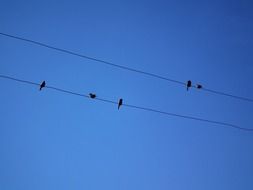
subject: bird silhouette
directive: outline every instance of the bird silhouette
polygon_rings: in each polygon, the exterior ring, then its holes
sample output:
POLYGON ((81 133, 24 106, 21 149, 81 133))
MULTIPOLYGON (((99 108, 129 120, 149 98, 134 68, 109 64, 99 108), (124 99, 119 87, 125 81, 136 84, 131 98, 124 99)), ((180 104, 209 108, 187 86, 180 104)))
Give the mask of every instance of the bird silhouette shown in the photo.
POLYGON ((118 106, 118 111, 120 107, 123 103, 123 99, 119 99, 118 106))
POLYGON ((46 86, 46 82, 44 80, 40 85, 40 89, 41 91, 43 87, 44 88, 46 86))
POLYGON ((197 84, 196 88, 199 89, 203 88, 202 87, 202 86, 203 85, 197 84))
POLYGON ((192 84, 191 80, 188 80, 187 83, 187 92, 188 90, 192 85, 192 84))
POLYGON ((96 94, 90 93, 89 92, 90 98, 94 99, 95 97, 96 99, 96 94))

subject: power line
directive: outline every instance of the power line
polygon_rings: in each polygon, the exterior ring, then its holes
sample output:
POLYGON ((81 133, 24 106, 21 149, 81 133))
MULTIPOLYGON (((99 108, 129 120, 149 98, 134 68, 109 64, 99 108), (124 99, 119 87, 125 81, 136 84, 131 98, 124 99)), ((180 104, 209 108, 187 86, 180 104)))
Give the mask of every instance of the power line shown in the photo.
MULTIPOLYGON (((177 117, 186 119, 200 121, 208 123, 210 123, 218 125, 225 127, 235 128, 240 130, 253 132, 253 129, 248 128, 244 128, 233 124, 211 120, 190 116, 178 114, 162 111, 151 108, 144 107, 128 104, 123 104, 123 106, 134 109, 145 111, 152 112, 169 116, 177 117)), ((77 96, 81 97, 90 98, 90 96, 67 90, 64 89, 46 85, 45 88, 51 89, 59 92, 77 96)), ((30 85, 41 86, 39 85, 41 84, 26 80, 24 80, 20 79, 4 75, 0 75, 0 78, 16 81, 21 83, 25 83, 30 85)), ((112 104, 118 104, 118 102, 106 99, 100 98, 95 98, 95 100, 96 100, 112 104)))
POLYGON ((161 76, 151 73, 143 71, 128 67, 112 63, 112 62, 107 61, 95 58, 81 54, 71 51, 53 46, 49 45, 36 41, 20 37, 7 34, 3 33, 0 32, 0 35, 23 41, 38 45, 44 47, 51 49, 68 54, 75 56, 76 56, 94 61, 105 64, 110 66, 115 67, 133 72, 134 72, 146 75, 168 81, 183 85, 186 83, 171 79, 161 76))
POLYGON ((248 98, 234 95, 222 92, 221 92, 214 90, 205 88, 201 88, 205 91, 219 95, 225 96, 237 99, 243 100, 244 101, 253 102, 253 99, 248 98))
MULTIPOLYGON (((0 35, 11 38, 23 41, 37 45, 51 49, 64 53, 90 60, 107 65, 108 66, 114 67, 120 69, 129 71, 145 75, 150 77, 155 78, 169 82, 175 83, 179 85, 184 86, 186 85, 185 82, 166 77, 156 74, 140 70, 125 66, 124 66, 100 59, 99 59, 82 54, 77 53, 75 52, 60 48, 36 41, 20 37, 4 33, 0 32, 0 35)), ((200 88, 203 90, 207 92, 215 94, 241 100, 251 102, 253 102, 253 99, 235 95, 229 94, 231 93, 226 93, 206 88, 200 88)), ((191 86, 195 88, 197 87, 193 86, 191 86)))

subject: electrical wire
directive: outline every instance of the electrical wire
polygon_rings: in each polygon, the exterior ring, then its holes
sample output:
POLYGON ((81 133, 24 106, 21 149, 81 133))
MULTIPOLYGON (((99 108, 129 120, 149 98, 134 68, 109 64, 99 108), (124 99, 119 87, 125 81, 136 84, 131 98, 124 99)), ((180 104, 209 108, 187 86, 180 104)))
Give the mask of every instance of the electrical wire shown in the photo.
MULTIPOLYGON (((165 115, 170 116, 182 118, 186 119, 199 121, 209 123, 215 124, 220 126, 233 128, 245 131, 248 131, 253 132, 253 129, 248 128, 244 128, 233 124, 211 120, 190 116, 178 114, 162 111, 156 109, 138 106, 124 103, 123 106, 134 109, 151 112, 165 115)), ((51 89, 59 92, 77 96, 81 97, 90 98, 90 96, 83 94, 78 93, 60 88, 55 87, 46 85, 45 88, 51 89)), ((16 81, 21 83, 25 83, 30 85, 41 86, 39 85, 41 84, 30 81, 20 79, 4 75, 0 75, 0 78, 16 81)), ((95 98, 95 100, 96 100, 112 104, 118 104, 118 102, 101 98, 95 98)))
MULTIPOLYGON (((184 82, 166 77, 152 73, 136 69, 125 66, 124 66, 100 59, 99 59, 82 54, 77 53, 75 52, 60 48, 36 41, 20 37, 4 33, 0 32, 0 35, 14 39, 23 41, 37 45, 51 49, 64 53, 90 60, 110 66, 120 69, 129 71, 145 75, 150 77, 155 78, 169 82, 175 83, 179 85, 184 86, 186 85, 185 82, 184 82)), ((207 92, 215 94, 241 100, 251 102, 253 102, 253 99, 235 95, 230 94, 219 91, 213 90, 206 88, 200 88, 203 90, 207 92)), ((193 86, 191 86, 195 88, 197 87, 193 86)))

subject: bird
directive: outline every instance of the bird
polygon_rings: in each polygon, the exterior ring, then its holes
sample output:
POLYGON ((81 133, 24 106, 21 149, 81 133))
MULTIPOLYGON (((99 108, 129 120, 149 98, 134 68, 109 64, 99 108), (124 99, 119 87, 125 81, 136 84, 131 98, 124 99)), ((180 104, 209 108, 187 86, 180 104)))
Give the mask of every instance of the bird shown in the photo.
POLYGON ((44 80, 40 85, 40 89, 41 91, 43 87, 44 88, 46 86, 46 82, 44 80))
POLYGON ((192 84, 191 80, 188 80, 187 83, 187 92, 188 90, 192 85, 192 84))
POLYGON ((197 89, 201 89, 202 87, 202 85, 198 84, 197 83, 197 87, 196 85, 197 89))
POLYGON ((119 99, 118 106, 118 111, 120 107, 123 103, 123 99, 119 99))
POLYGON ((90 93, 89 92, 90 98, 94 99, 95 97, 96 99, 96 94, 90 93))

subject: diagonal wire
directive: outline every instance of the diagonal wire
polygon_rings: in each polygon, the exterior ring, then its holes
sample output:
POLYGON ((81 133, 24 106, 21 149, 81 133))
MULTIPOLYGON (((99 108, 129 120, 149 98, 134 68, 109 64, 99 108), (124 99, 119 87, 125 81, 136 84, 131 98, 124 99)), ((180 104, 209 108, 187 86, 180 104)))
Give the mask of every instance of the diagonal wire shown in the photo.
MULTIPOLYGON (((134 109, 151 112, 161 114, 168 116, 170 116, 182 118, 190 120, 194 120, 203 122, 215 124, 220 126, 233 128, 245 131, 248 131, 253 132, 253 129, 241 127, 233 124, 212 120, 205 119, 196 117, 178 114, 162 111, 156 109, 144 107, 128 104, 123 104, 123 106, 134 109)), ((51 89, 59 92, 77 96, 81 97, 90 98, 90 96, 83 94, 78 93, 60 88, 55 87, 51 86, 45 86, 45 88, 51 89)), ((12 77, 4 75, 0 75, 0 78, 11 80, 19 82, 24 83, 31 85, 39 86, 41 84, 33 82, 25 80, 19 79, 12 77)), ((118 102, 106 99, 100 98, 96 98, 95 100, 104 102, 112 104, 118 104, 118 102)))
POLYGON ((107 61, 95 58, 81 54, 71 51, 53 46, 49 45, 43 43, 28 39, 3 33, 0 32, 0 35, 8 37, 15 39, 20 40, 34 44, 51 49, 61 52, 76 56, 94 61, 105 64, 111 66, 130 71, 146 75, 168 81, 183 85, 185 85, 185 83, 172 79, 167 78, 162 76, 147 72, 124 66, 112 63, 112 62, 107 61))
MULTIPOLYGON (((129 71, 145 75, 150 77, 155 78, 166 81, 178 84, 179 85, 184 86, 186 85, 185 82, 180 81, 166 77, 156 74, 140 70, 124 66, 100 59, 99 59, 82 54, 81 54, 71 51, 53 46, 47 44, 32 40, 16 36, 0 32, 0 35, 14 39, 20 40, 23 41, 37 45, 51 49, 64 53, 90 60, 107 65, 113 67, 120 69, 129 71)), ((230 94, 219 91, 213 90, 206 88, 202 88, 204 91, 218 95, 224 96, 232 98, 250 102, 253 102, 253 99, 235 95, 230 94)), ((197 88, 194 86, 193 86, 193 87, 197 88)))

